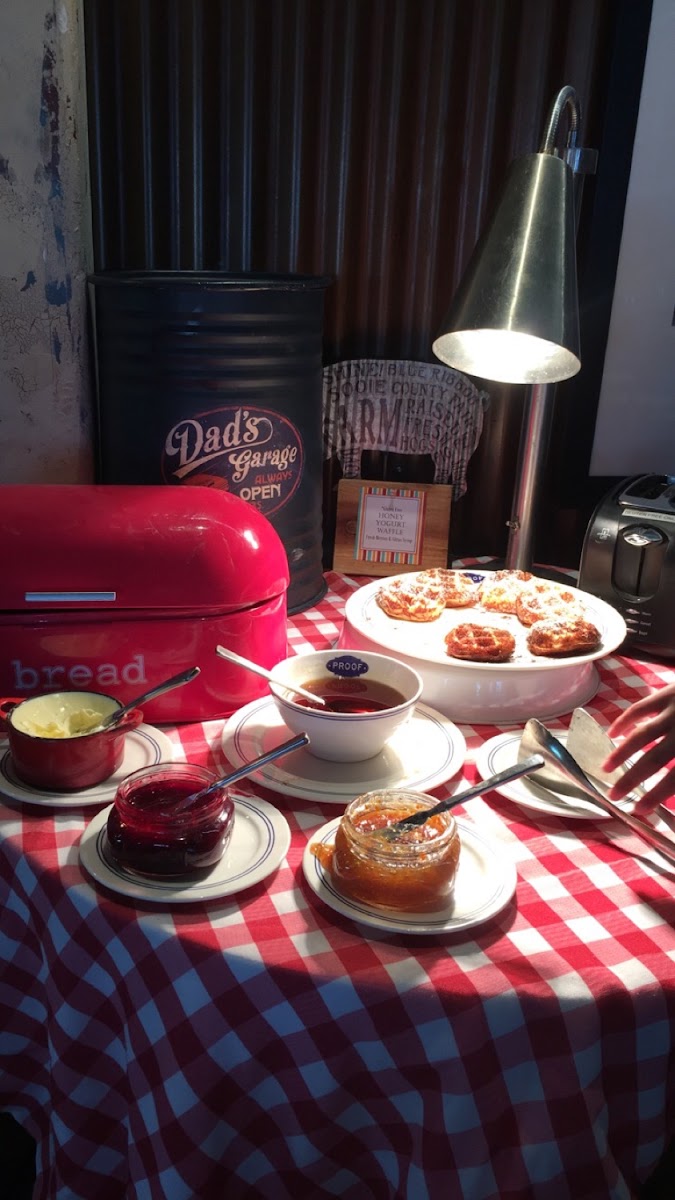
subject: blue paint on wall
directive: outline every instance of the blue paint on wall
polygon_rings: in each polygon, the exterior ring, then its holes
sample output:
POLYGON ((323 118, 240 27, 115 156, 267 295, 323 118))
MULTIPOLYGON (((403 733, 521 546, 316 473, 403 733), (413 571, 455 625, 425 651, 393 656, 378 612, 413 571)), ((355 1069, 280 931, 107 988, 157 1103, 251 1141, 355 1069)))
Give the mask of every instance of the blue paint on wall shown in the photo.
POLYGON ((36 277, 34 271, 28 271, 25 282, 20 291, 26 291, 32 287, 36 284, 36 277))
POLYGON ((54 230, 55 239, 58 249, 63 253, 65 253, 65 240, 62 227, 55 223, 54 230))
POLYGON ((70 301, 72 293, 71 277, 67 276, 65 281, 50 281, 45 286, 45 295, 48 303, 57 306, 62 306, 70 301))
POLYGON ((47 178, 51 180, 50 199, 61 198, 62 188, 60 176, 60 120, 59 91, 55 52, 51 46, 45 46, 43 55, 40 112, 40 123, 46 134, 45 157, 44 167, 47 178))

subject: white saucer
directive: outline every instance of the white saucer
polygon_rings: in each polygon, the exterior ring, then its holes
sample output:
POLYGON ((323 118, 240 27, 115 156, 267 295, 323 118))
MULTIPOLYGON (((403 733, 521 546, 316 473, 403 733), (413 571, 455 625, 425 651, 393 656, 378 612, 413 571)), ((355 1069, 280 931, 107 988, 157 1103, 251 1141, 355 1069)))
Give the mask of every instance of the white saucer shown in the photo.
MULTIPOLYGON (((500 794, 525 808, 570 819, 610 820, 611 816, 592 804, 579 798, 558 794, 551 790, 536 786, 536 772, 530 777, 524 777, 494 789, 500 794)), ((501 734, 484 743, 476 754, 476 769, 483 780, 490 776, 517 763, 521 732, 501 734)), ((555 736, 564 747, 568 735, 564 732, 556 732, 555 736)), ((621 807, 630 810, 632 804, 630 800, 621 801, 621 807)))
MULTIPOLYGON (((268 764, 251 775, 252 779, 272 790, 289 796, 345 806, 352 799, 365 792, 382 788, 407 787, 422 791, 434 789, 460 771, 464 762, 466 745, 463 735, 449 719, 424 705, 418 704, 409 722, 400 729, 381 753, 367 760, 349 763, 331 762, 317 758, 304 748, 293 752, 279 761, 268 764)), ((288 738, 290 734, 271 697, 264 697, 238 710, 227 722, 222 735, 222 749, 228 760, 236 767, 265 753, 288 738)))
POLYGON ((10 753, 6 751, 0 759, 0 793, 12 799, 40 806, 68 808, 93 806, 112 801, 119 785, 127 775, 139 769, 163 762, 171 762, 173 757, 172 743, 166 735, 151 725, 143 724, 126 734, 123 760, 117 771, 105 781, 93 787, 70 793, 52 792, 34 789, 20 781, 16 775, 10 753))
POLYGON ((420 934, 441 934, 458 932, 469 929, 490 919, 504 908, 514 895, 517 879, 515 867, 504 855, 493 848, 475 826, 460 818, 456 821, 461 839, 461 851, 452 899, 447 908, 436 913, 397 913, 392 910, 378 909, 344 897, 335 887, 329 875, 312 852, 311 845, 317 842, 332 843, 341 818, 336 818, 323 826, 311 837, 303 856, 304 875, 313 892, 331 908, 352 920, 389 932, 420 934))
POLYGON ((97 882, 118 893, 132 898, 160 904, 190 903, 222 898, 250 887, 265 879, 281 864, 290 846, 290 829, 283 815, 270 804, 259 798, 236 796, 235 801, 235 819, 231 839, 221 860, 207 874, 197 873, 183 880, 144 879, 117 866, 108 852, 106 827, 110 806, 95 816, 84 831, 80 843, 79 855, 81 864, 97 882))

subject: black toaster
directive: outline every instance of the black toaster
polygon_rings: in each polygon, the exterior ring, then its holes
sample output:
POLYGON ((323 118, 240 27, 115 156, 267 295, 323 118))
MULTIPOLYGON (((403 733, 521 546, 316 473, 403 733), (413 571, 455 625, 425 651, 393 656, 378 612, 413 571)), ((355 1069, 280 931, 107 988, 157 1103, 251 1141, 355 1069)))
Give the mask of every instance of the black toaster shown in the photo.
POLYGON ((579 577, 579 588, 608 602, 624 616, 628 631, 626 641, 650 654, 675 657, 675 476, 650 474, 630 477, 615 485, 598 504, 590 520, 583 545, 579 577))

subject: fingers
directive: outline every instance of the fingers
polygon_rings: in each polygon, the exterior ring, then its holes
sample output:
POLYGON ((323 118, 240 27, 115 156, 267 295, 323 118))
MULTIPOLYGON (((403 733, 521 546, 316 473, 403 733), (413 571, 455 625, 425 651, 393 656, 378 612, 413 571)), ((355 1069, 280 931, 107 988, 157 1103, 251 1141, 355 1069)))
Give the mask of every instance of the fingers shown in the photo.
MULTIPOLYGON (((610 798, 616 800, 622 799, 661 771, 672 760, 672 749, 660 742, 627 768, 621 777, 609 791, 610 798)), ((675 794, 675 766, 656 782, 639 802, 641 806, 646 804, 650 810, 666 798, 675 794)))
MULTIPOLYGON (((615 748, 607 757, 602 765, 604 771, 610 773, 639 751, 650 745, 658 739, 658 731, 655 727, 655 723, 649 722, 632 730, 615 748)), ((670 754, 664 761, 668 761, 670 754)))
POLYGON ((610 787, 607 794, 611 800, 618 801, 623 799, 633 791, 643 780, 639 777, 632 780, 628 778, 628 771, 617 782, 610 787))
POLYGON ((655 692, 635 702, 617 716, 608 729, 608 734, 612 739, 616 736, 622 736, 652 714, 661 712, 664 707, 664 699, 663 692, 655 692))
POLYGON ((613 721, 608 730, 609 738, 622 737, 621 741, 607 757, 602 765, 603 772, 612 773, 642 751, 638 759, 627 767, 621 777, 610 789, 608 794, 612 800, 620 800, 663 770, 668 764, 673 764, 636 804, 636 811, 649 812, 666 799, 675 795, 675 704, 675 684, 670 684, 633 703, 613 721))
POLYGON ((635 805, 633 811, 635 815, 642 816, 649 814, 659 806, 675 794, 675 785, 672 779, 664 778, 646 793, 635 805))

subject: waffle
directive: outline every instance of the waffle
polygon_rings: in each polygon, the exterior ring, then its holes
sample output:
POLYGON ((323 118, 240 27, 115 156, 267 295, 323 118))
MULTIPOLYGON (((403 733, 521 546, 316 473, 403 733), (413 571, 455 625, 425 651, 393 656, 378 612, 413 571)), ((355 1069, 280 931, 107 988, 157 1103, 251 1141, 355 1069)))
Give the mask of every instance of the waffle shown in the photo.
POLYGON ((570 619, 554 619, 538 621, 531 627, 527 636, 527 646, 531 653, 538 656, 550 656, 585 653, 589 653, 597 649, 601 641, 601 634, 595 625, 586 619, 577 617, 570 619))
POLYGON ((484 579, 480 592, 480 603, 485 610, 507 614, 515 614, 517 598, 526 583, 530 581, 533 577, 530 572, 518 570, 498 570, 484 579))
POLYGON ((516 645, 514 636, 507 629, 474 623, 464 623, 456 626, 445 636, 446 653, 450 656, 469 661, 493 663, 507 661, 513 653, 516 645))
POLYGON ((376 602, 388 616, 397 619, 414 622, 430 622, 438 619, 445 609, 445 601, 443 587, 438 582, 418 582, 418 576, 412 576, 395 579, 381 587, 376 594, 376 602))
POLYGON ((460 571, 442 568, 430 568, 417 574, 417 581, 421 583, 430 583, 438 585, 442 588, 446 607, 451 608, 467 607, 477 602, 479 591, 479 584, 468 574, 460 571))
POLYGON ((515 612, 521 624, 528 627, 541 620, 576 619, 583 617, 583 609, 574 592, 550 581, 533 579, 522 588, 517 595, 515 612))

